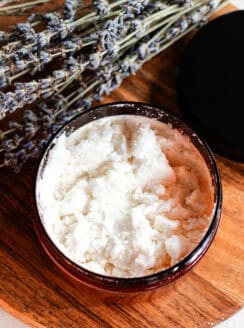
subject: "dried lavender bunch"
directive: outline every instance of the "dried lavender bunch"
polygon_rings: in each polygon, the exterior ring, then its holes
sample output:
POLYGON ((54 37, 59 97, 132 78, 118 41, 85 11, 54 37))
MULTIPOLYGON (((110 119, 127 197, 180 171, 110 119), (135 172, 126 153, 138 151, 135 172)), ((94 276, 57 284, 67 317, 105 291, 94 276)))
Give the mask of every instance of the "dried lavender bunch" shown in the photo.
MULTIPOLYGON (((153 23, 147 28, 140 24, 141 29, 132 31, 130 29, 131 36, 127 39, 128 33, 119 37, 106 38, 105 41, 101 38, 101 31, 98 31, 100 36, 99 42, 95 48, 91 46, 91 52, 86 55, 76 57, 72 56, 68 58, 73 66, 73 71, 77 73, 77 65, 86 63, 87 67, 91 66, 92 59, 90 56, 99 52, 103 54, 98 66, 86 70, 89 73, 82 79, 66 81, 61 79, 58 83, 63 83, 59 90, 53 93, 50 82, 45 90, 52 94, 46 101, 42 101, 36 110, 25 110, 22 121, 20 122, 10 121, 8 130, 0 131, 0 151, 2 159, 2 163, 0 167, 12 167, 15 171, 19 171, 24 163, 33 157, 36 157, 41 149, 58 129, 75 115, 86 109, 90 108, 92 102, 100 100, 104 94, 108 94, 118 87, 125 78, 131 74, 135 74, 138 69, 147 61, 157 54, 165 49, 177 40, 200 24, 217 8, 224 4, 226 0, 212 0, 208 1, 195 1, 195 6, 185 6, 181 4, 181 9, 165 19, 166 23, 162 24, 160 20, 156 20, 157 29, 153 23), (110 45, 117 44, 119 49, 114 56, 106 52, 105 46, 102 42, 110 42, 110 45), (110 60, 105 56, 110 55, 110 60)), ((109 32, 116 32, 112 23, 109 32)), ((34 86, 30 85, 30 90, 35 90, 38 80, 34 86)), ((82 77, 83 72, 80 72, 76 75, 82 77)), ((34 93, 28 92, 31 96, 34 93)), ((115 18, 111 19, 114 23, 115 18)))
MULTIPOLYGON (((95 52, 90 53, 85 60, 71 56, 65 61, 61 69, 54 71, 51 77, 25 83, 15 83, 15 92, 0 93, 0 116, 4 117, 7 112, 11 112, 33 102, 40 97, 46 98, 53 93, 65 88, 75 79, 80 79, 83 72, 88 69, 93 70, 108 63, 127 47, 133 45, 141 38, 162 27, 177 19, 179 15, 179 8, 176 6, 170 6, 159 4, 150 5, 150 16, 141 15, 145 8, 142 4, 138 8, 138 2, 136 2, 134 8, 130 2, 130 6, 125 6, 121 13, 113 19, 108 19, 97 33, 93 33, 87 44, 99 44, 99 49, 95 48, 95 52)), ((31 65, 36 64, 35 69, 45 62, 50 62, 50 58, 56 57, 57 53, 50 55, 46 52, 40 51, 41 58, 32 57, 31 65)), ((26 62, 30 64, 30 61, 18 60, 15 66, 11 66, 17 73, 22 69, 26 68, 26 62)), ((1 77, 3 82, 12 77, 6 76, 7 68, 5 65, 5 70, 1 77)), ((185 13, 196 9, 198 5, 193 8, 187 8, 180 13, 181 15, 185 13)), ((81 47, 87 45, 80 42, 81 47)), ((66 49, 66 54, 68 53, 70 49, 66 49)), ((73 52, 74 46, 71 46, 71 49, 73 52)), ((58 53, 59 56, 65 51, 58 53)))

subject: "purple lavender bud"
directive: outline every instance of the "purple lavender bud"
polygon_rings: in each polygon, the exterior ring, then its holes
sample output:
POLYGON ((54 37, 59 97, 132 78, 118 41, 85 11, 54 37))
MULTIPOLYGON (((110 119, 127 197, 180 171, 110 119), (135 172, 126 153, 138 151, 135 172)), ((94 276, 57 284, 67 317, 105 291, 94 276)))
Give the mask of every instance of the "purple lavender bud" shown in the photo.
POLYGON ((211 9, 212 10, 216 8, 219 4, 220 0, 210 0, 208 4, 211 9))
POLYGON ((66 20, 73 21, 77 11, 79 7, 81 7, 82 0, 65 0, 64 3, 64 17, 66 20))
POLYGON ((7 82, 6 76, 4 74, 0 74, 0 87, 1 89, 5 87, 5 85, 6 87, 8 83, 7 82))
POLYGON ((36 122, 38 121, 38 117, 36 115, 33 111, 26 109, 28 110, 25 110, 23 117, 24 122, 36 122))
POLYGON ((67 75, 66 71, 62 70, 54 70, 52 74, 56 81, 58 83, 64 80, 66 80, 64 79, 68 76, 67 75))
POLYGON ((200 7, 199 10, 200 14, 203 16, 207 14, 210 10, 210 7, 208 5, 204 5, 200 7))
POLYGON ((24 131, 27 138, 31 138, 35 136, 38 130, 38 129, 37 125, 32 123, 33 122, 26 122, 24 126, 24 131))
POLYGON ((1 146, 4 150, 5 151, 11 151, 15 149, 16 148, 16 144, 15 144, 13 139, 4 139, 6 140, 2 140, 1 145, 1 146))
POLYGON ((30 104, 36 101, 38 97, 39 96, 35 93, 29 94, 27 92, 25 100, 25 104, 30 104))
POLYGON ((94 53, 91 53, 89 56, 89 66, 87 66, 91 69, 97 69, 100 65, 102 58, 102 54, 98 52, 94 53))
POLYGON ((29 141, 24 144, 24 148, 27 150, 32 150, 35 146, 35 145, 34 141, 29 141))
POLYGON ((28 22, 33 22, 36 16, 36 14, 35 13, 31 14, 28 18, 28 22))
POLYGON ((50 77, 46 77, 48 78, 39 79, 39 82, 41 90, 45 90, 50 88, 51 87, 53 83, 53 79, 50 77))
POLYGON ((57 30, 58 30, 61 37, 61 39, 65 39, 69 34, 71 31, 67 24, 63 21, 60 21, 59 25, 57 30))
POLYGON ((149 49, 147 45, 147 44, 144 43, 142 44, 138 47, 138 54, 140 59, 142 59, 142 60, 146 58, 146 57, 149 53, 149 49))
POLYGON ((151 55, 153 53, 157 53, 159 50, 160 45, 159 42, 155 41, 155 42, 149 44, 149 48, 151 55))
POLYGON ((131 26, 132 31, 137 30, 141 30, 143 27, 142 21, 138 19, 136 19, 132 21, 131 26))
POLYGON ((32 151, 30 155, 32 158, 36 158, 39 154, 39 150, 40 151, 38 147, 35 147, 32 151))
POLYGON ((188 15, 187 16, 187 17, 191 24, 194 24, 200 22, 202 17, 200 13, 201 12, 195 11, 193 12, 188 15))
POLYGON ((28 23, 18 23, 20 24, 16 24, 18 25, 16 26, 19 32, 24 33, 22 34, 28 33, 31 28, 30 24, 28 23))
POLYGON ((50 63, 51 57, 48 51, 43 51, 42 49, 39 53, 39 57, 41 65, 42 64, 47 64, 49 61, 50 63))
POLYGON ((8 102, 7 105, 9 112, 12 113, 16 111, 19 107, 22 107, 22 104, 19 104, 16 100, 12 99, 14 100, 8 102))
POLYGON ((44 32, 41 32, 37 34, 37 47, 39 48, 43 48, 49 44, 50 40, 50 36, 48 35, 44 32))
POLYGON ((16 50, 16 54, 22 58, 29 55, 29 49, 23 47, 21 48, 16 50))
POLYGON ((71 41, 67 40, 69 41, 65 41, 64 40, 63 45, 65 49, 76 49, 76 43, 75 43, 72 41, 71 41))
POLYGON ((109 10, 109 4, 107 0, 94 0, 93 3, 94 7, 97 12, 97 13, 101 18, 108 14, 109 10))
POLYGON ((15 93, 15 100, 20 103, 23 102, 26 93, 24 89, 19 89, 21 90, 16 90, 15 93))
POLYGON ((45 147, 48 141, 43 139, 39 141, 39 147, 41 148, 45 147))
POLYGON ((174 38, 180 34, 180 29, 176 27, 173 27, 169 29, 166 33, 165 38, 166 40, 170 40, 174 38))
POLYGON ((15 62, 16 68, 17 73, 19 71, 20 71, 24 70, 26 67, 26 62, 23 60, 19 60, 15 62))

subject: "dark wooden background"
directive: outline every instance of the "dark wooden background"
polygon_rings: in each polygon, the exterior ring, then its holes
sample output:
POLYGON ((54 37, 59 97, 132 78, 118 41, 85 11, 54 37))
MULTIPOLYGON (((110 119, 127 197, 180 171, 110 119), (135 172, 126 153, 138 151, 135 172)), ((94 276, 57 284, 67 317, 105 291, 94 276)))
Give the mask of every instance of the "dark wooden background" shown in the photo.
MULTIPOLYGON (((181 280, 163 290, 163 295, 139 303, 125 304, 106 304, 88 298, 66 281, 55 266, 48 258, 40 246, 32 226, 32 217, 30 201, 37 161, 27 164, 18 176, 7 169, 0 169, 0 306, 34 327, 146 327, 180 327, 184 328, 207 327, 223 320, 238 311, 240 307, 244 305, 244 165, 223 158, 217 155, 217 160, 223 181, 224 203, 222 220, 215 240, 209 251, 195 268, 181 280)), ((166 107, 173 112, 179 113, 179 107, 177 101, 176 85, 179 64, 186 45, 190 37, 188 36, 147 64, 134 76, 126 80, 120 88, 103 102, 121 101, 126 100, 147 102, 166 107)), ((234 10, 229 6, 217 14, 234 10)), ((9 24, 10 20, 2 22, 5 26, 9 24)))

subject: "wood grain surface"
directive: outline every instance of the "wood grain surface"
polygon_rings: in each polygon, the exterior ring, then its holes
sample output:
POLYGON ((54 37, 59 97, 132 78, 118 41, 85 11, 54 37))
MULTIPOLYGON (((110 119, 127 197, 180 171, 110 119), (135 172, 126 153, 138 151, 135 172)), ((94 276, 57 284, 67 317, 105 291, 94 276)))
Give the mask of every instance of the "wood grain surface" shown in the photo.
MULTIPOLYGON (((224 203, 221 223, 216 237, 209 251, 193 270, 174 284, 164 288, 162 295, 148 299, 142 302, 123 304, 107 304, 90 299, 75 288, 64 278, 42 249, 33 230, 30 201, 37 161, 30 163, 17 176, 6 169, 0 170, 0 306, 34 327, 154 327, 160 327, 205 328, 221 321, 233 314, 244 304, 244 164, 233 162, 217 155, 217 160, 222 178, 224 198, 224 203)), ((104 100, 104 103, 125 100, 149 102, 157 105, 164 106, 173 112, 180 113, 177 101, 176 84, 179 64, 190 35, 182 40, 147 64, 134 76, 126 80, 120 88, 104 100)), ((234 10, 229 6, 217 14, 234 10)), ((10 21, 4 21, 6 27, 10 21)))

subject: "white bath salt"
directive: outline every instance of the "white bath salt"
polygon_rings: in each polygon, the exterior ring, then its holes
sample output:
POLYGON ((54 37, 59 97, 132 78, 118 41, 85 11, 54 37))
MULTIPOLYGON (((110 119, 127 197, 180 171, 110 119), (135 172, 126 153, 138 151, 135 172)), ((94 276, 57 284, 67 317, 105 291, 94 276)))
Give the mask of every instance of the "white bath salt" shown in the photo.
POLYGON ((124 277, 144 276, 168 268, 181 260, 197 245, 208 227, 213 209, 213 191, 210 174, 202 157, 189 140, 178 131, 166 124, 139 116, 123 115, 96 120, 68 135, 61 135, 49 153, 47 163, 37 186, 38 204, 43 222, 49 236, 56 245, 65 255, 84 268, 104 275, 124 277))

